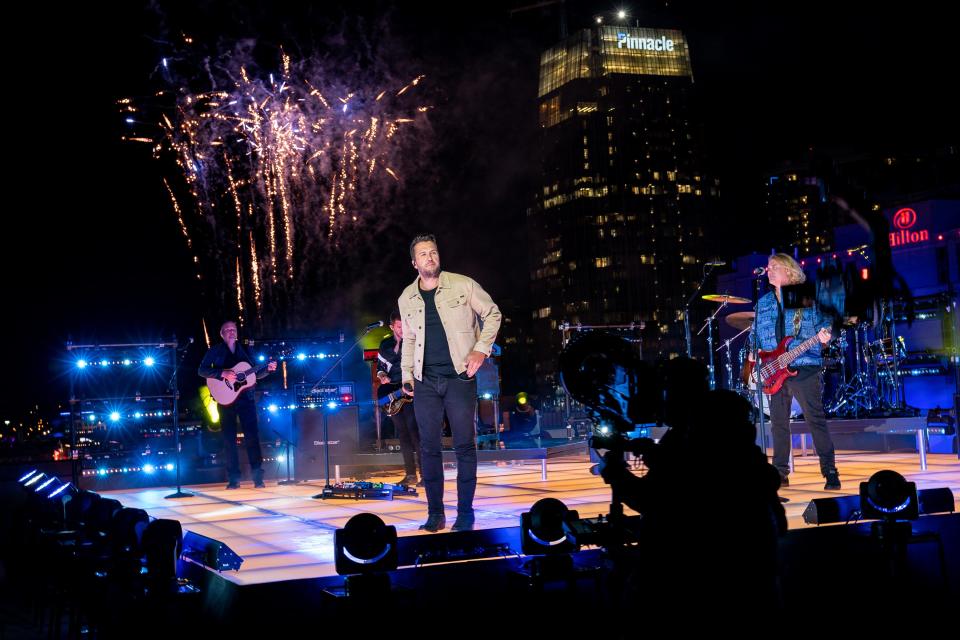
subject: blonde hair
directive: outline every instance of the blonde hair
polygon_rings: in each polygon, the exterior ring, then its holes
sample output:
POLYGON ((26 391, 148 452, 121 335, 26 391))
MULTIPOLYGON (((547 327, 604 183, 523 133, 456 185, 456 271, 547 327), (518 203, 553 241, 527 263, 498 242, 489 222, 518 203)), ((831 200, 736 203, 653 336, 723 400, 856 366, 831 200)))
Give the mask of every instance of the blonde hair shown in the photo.
POLYGON ((787 254, 781 253, 777 253, 770 256, 768 262, 774 262, 785 269, 788 273, 789 281, 785 284, 800 284, 806 282, 806 275, 796 260, 787 254))

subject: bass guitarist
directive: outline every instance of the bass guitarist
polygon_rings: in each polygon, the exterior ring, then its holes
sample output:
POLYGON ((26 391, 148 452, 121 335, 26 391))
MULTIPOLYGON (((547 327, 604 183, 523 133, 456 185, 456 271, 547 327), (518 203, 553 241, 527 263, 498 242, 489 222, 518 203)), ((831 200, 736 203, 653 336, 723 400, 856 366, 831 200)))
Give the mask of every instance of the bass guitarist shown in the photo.
MULTIPOLYGON (((257 415, 253 391, 244 390, 229 404, 218 403, 218 411, 223 434, 228 477, 227 489, 239 489, 240 472, 237 445, 237 423, 238 417, 244 436, 244 441, 247 451, 255 488, 264 488, 262 462, 257 415)), ((233 321, 227 321, 221 326, 220 333, 223 343, 211 347, 201 362, 198 373, 203 378, 223 381, 232 385, 237 381, 237 375, 233 368, 240 363, 251 363, 252 361, 245 349, 237 340, 238 335, 237 324, 233 321)), ((264 377, 277 368, 277 363, 272 361, 256 374, 258 379, 264 377)))
MULTIPOLYGON (((797 262, 787 254, 778 253, 770 256, 766 272, 772 290, 759 299, 755 321, 748 344, 753 345, 754 338, 759 341, 761 370, 775 369, 781 364, 790 367, 781 387, 768 397, 773 441, 773 465, 780 473, 782 486, 788 486, 789 456, 791 449, 790 412, 793 396, 798 399, 806 423, 810 428, 825 484, 823 489, 836 490, 842 488, 835 463, 835 450, 827 425, 822 398, 822 366, 821 347, 831 341, 830 319, 823 315, 816 306, 784 309, 781 287, 806 282, 806 276, 797 262), (787 337, 794 339, 785 348, 797 347, 809 340, 807 348, 785 353, 778 358, 768 359, 764 351, 777 351, 787 337)), ((748 360, 755 361, 752 349, 748 360)))
POLYGON ((378 398, 382 398, 391 393, 403 393, 410 401, 403 404, 399 411, 391 416, 399 439, 406 474, 399 484, 423 486, 418 480, 418 472, 420 456, 420 443, 419 432, 415 417, 411 394, 401 387, 401 360, 403 332, 401 315, 395 311, 390 314, 390 328, 393 334, 382 341, 379 348, 377 367, 377 376, 380 383, 377 392, 378 398))

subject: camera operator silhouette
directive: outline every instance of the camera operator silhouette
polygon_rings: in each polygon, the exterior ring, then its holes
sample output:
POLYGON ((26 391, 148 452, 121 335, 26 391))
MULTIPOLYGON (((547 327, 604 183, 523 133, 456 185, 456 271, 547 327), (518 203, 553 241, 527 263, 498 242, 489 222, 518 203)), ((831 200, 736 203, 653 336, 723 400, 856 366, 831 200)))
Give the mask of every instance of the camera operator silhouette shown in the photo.
POLYGON ((593 447, 606 450, 599 473, 611 487, 614 503, 621 502, 643 516, 637 534, 639 545, 623 549, 615 573, 625 613, 642 604, 645 615, 666 616, 680 607, 687 612, 773 612, 778 608, 777 571, 778 537, 787 531, 785 513, 777 494, 780 476, 756 444, 751 404, 734 392, 709 390, 706 365, 683 357, 662 363, 657 369, 628 355, 618 338, 594 336, 573 347, 561 362, 564 383, 575 398, 597 411, 601 420, 616 424, 621 431, 653 419, 670 428, 658 442, 643 438, 620 445, 594 441, 593 447), (640 457, 647 472, 637 476, 624 461, 623 451, 631 451, 640 457))

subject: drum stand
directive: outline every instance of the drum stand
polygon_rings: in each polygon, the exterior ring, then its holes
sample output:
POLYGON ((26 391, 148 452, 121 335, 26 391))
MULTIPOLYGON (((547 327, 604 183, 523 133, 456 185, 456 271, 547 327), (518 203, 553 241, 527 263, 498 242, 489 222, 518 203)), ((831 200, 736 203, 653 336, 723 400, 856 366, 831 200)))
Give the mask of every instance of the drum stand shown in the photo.
MULTIPOLYGON (((856 357, 856 374, 851 381, 845 384, 837 394, 837 400, 827 409, 830 413, 852 417, 858 416, 863 412, 871 412, 881 407, 882 402, 868 372, 863 370, 862 361, 865 355, 861 352, 860 335, 860 326, 855 326, 854 331, 854 353, 856 357)), ((864 336, 867 328, 863 326, 864 336)))
MULTIPOLYGON (((734 386, 734 381, 732 360, 730 347, 731 343, 751 329, 747 327, 731 338, 724 341, 722 345, 715 350, 718 352, 724 349, 724 354, 725 362, 724 367, 726 371, 726 389, 733 391, 742 391, 734 386)), ((740 364, 742 368, 742 361, 740 364)))

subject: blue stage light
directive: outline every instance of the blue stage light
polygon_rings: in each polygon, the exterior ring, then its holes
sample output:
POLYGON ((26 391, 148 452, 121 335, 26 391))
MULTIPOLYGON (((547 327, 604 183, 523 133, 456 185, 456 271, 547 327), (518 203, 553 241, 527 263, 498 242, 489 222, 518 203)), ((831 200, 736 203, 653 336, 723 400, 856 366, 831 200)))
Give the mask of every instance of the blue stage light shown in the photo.
POLYGON ((71 483, 65 483, 50 493, 47 497, 51 499, 55 497, 71 487, 71 483))
POLYGON ((43 473, 38 473, 24 483, 25 487, 31 486, 39 481, 47 475, 43 473))
POLYGON ((40 492, 51 484, 56 481, 56 477, 52 476, 35 488, 35 492, 39 493, 40 492))
POLYGON ((120 413, 116 411, 114 411, 110 413, 110 420, 114 422, 116 422, 120 420, 120 413))
POLYGON ((81 359, 76 362, 76 364, 77 368, 82 369, 86 368, 87 364, 88 364, 86 360, 82 359, 81 359))
POLYGON ((153 357, 148 356, 144 359, 143 364, 148 367, 150 367, 154 365, 155 361, 153 357))

